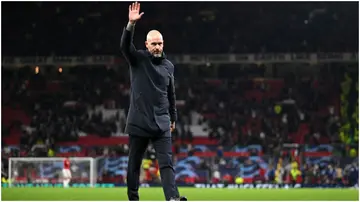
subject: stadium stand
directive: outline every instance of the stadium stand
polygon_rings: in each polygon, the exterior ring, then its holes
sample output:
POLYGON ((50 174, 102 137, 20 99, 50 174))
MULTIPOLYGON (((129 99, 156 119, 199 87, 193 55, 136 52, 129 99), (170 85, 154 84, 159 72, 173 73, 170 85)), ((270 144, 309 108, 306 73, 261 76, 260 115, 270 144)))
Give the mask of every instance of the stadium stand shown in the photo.
MULTIPOLYGON (((279 6, 249 3, 243 4, 209 3, 188 7, 186 3, 150 3, 143 6, 147 17, 137 25, 136 45, 141 48, 148 28, 156 28, 163 32, 166 42, 166 49, 176 66, 176 85, 179 113, 177 128, 173 135, 177 180, 182 183, 217 182, 236 183, 239 177, 243 183, 266 182, 278 183, 294 181, 291 174, 294 169, 302 172, 296 176, 295 182, 334 183, 339 179, 344 184, 354 182, 349 167, 357 163, 358 127, 358 58, 356 8, 344 3, 308 3, 304 4, 284 3, 279 6), (208 62, 201 58, 210 58, 209 54, 222 54, 208 62), (165 12, 149 12, 156 8, 165 12), (341 177, 335 174, 339 169, 342 173, 341 177)), ((128 68, 119 53, 118 46, 122 25, 126 24, 126 15, 118 10, 127 10, 127 3, 71 3, 44 3, 38 2, 19 7, 14 4, 4 4, 3 26, 13 31, 4 33, 2 69, 3 78, 2 97, 2 154, 3 170, 7 169, 7 158, 13 156, 63 156, 96 157, 98 181, 123 183, 126 178, 127 150, 127 136, 123 134, 129 100, 129 75, 128 68), (31 13, 27 19, 19 19, 16 12, 31 13)), ((152 182, 159 180, 153 149, 149 147, 143 166, 142 182, 152 182)), ((53 171, 60 167, 56 164, 49 164, 33 173, 34 177, 56 178, 53 171)), ((19 181, 24 180, 28 173, 18 176, 19 181)))

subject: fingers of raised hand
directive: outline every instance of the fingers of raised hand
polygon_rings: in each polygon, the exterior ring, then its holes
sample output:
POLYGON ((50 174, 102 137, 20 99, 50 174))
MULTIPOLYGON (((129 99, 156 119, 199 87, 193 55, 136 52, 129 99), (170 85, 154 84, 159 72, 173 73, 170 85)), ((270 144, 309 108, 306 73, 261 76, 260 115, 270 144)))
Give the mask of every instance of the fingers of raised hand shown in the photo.
POLYGON ((136 1, 136 10, 140 11, 140 3, 137 3, 136 1))
POLYGON ((129 7, 129 11, 135 11, 139 12, 140 10, 140 3, 136 2, 134 3, 132 3, 129 7))

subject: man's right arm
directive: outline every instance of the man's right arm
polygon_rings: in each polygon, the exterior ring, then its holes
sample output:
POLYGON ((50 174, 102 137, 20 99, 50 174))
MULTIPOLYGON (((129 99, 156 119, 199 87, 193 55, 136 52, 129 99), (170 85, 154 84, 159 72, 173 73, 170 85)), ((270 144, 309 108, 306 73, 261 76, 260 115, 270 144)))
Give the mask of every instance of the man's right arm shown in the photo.
POLYGON ((125 28, 124 28, 120 43, 120 49, 126 59, 130 64, 134 64, 136 60, 136 55, 135 57, 136 51, 136 49, 133 43, 133 38, 135 26, 135 23, 131 23, 129 22, 125 28))

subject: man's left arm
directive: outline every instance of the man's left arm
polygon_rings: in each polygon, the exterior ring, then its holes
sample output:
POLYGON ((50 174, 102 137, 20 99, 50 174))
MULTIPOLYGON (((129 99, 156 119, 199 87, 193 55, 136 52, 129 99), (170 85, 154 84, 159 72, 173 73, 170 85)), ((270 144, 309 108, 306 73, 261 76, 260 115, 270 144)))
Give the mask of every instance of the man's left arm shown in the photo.
POLYGON ((170 73, 170 80, 168 88, 168 98, 170 106, 169 107, 170 118, 171 122, 172 130, 173 130, 175 126, 175 122, 177 121, 177 115, 176 102, 175 85, 174 77, 173 73, 170 73))

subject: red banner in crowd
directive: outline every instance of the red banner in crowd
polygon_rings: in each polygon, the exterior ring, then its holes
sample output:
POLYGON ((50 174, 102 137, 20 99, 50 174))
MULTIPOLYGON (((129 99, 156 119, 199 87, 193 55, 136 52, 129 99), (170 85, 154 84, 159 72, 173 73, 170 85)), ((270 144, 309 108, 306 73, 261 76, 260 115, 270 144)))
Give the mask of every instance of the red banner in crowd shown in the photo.
MULTIPOLYGON (((96 135, 90 135, 83 137, 79 137, 79 140, 74 142, 62 142, 57 145, 69 145, 90 146, 107 146, 124 144, 128 144, 128 136, 114 137, 108 137, 104 138, 96 135)), ((193 145, 216 145, 218 144, 216 140, 211 140, 206 137, 196 137, 192 142, 193 145)), ((333 154, 330 152, 304 152, 304 156, 313 157, 317 157, 330 156, 333 154)), ((224 157, 234 157, 249 156, 249 152, 224 152, 224 157)), ((19 145, 20 138, 12 137, 6 137, 2 140, 8 145, 19 145)), ((194 156, 207 157, 216 156, 216 152, 195 152, 194 156)), ((187 156, 187 153, 180 153, 179 156, 183 157, 187 156)), ((179 140, 178 143, 186 143, 179 140)))

